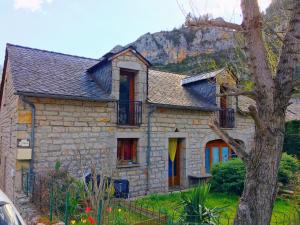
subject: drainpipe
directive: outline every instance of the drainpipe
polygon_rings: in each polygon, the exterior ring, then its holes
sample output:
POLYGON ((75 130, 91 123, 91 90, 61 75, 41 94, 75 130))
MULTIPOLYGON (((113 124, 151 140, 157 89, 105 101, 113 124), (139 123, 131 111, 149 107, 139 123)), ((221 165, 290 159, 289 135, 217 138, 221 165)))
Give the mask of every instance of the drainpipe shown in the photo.
POLYGON ((147 133, 147 194, 150 190, 150 177, 149 173, 150 169, 150 165, 151 147, 151 117, 155 111, 156 110, 156 106, 150 105, 149 106, 148 118, 147 133))
POLYGON ((33 172, 34 158, 35 136, 35 119, 36 109, 34 104, 24 97, 22 97, 22 100, 31 107, 32 115, 31 132, 31 146, 32 150, 30 166, 30 174, 34 173, 33 172))

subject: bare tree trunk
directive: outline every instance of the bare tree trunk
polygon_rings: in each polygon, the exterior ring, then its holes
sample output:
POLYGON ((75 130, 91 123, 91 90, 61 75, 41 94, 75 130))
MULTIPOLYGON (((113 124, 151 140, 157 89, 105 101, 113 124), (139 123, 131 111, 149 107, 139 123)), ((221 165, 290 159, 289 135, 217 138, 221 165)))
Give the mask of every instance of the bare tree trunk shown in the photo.
MULTIPOLYGON (((255 131, 254 144, 250 151, 246 151, 245 146, 240 142, 229 136, 228 133, 220 128, 216 120, 210 121, 209 125, 213 131, 229 145, 243 161, 246 167, 246 175, 244 189, 238 207, 234 225, 269 225, 271 220, 274 202, 276 198, 277 190, 277 176, 282 150, 284 136, 285 122, 285 113, 295 86, 300 84, 300 81, 296 79, 294 75, 299 62, 300 50, 300 0, 292 0, 293 6, 290 10, 292 15, 289 25, 289 29, 284 39, 280 58, 275 76, 273 76, 269 65, 265 44, 262 35, 262 16, 260 12, 257 0, 241 0, 241 6, 243 14, 243 23, 240 25, 230 23, 223 21, 209 20, 204 20, 188 17, 186 23, 189 27, 217 26, 242 32, 246 42, 245 51, 247 55, 249 69, 254 86, 253 94, 250 95, 255 99, 255 105, 249 106, 249 112, 247 112, 253 119, 256 126, 255 131)), ((249 96, 249 93, 242 90, 233 90, 233 93, 225 93, 228 95, 234 96, 243 94, 249 96)))
MULTIPOLYGON (((277 192, 277 175, 281 154, 283 139, 283 134, 281 133, 275 135, 272 133, 267 131, 263 134, 256 131, 255 141, 255 145, 253 149, 254 153, 250 155, 250 159, 246 163, 246 175, 244 188, 237 211, 236 218, 234 224, 237 225, 255 225, 270 224, 273 207, 277 192)), ((284 122, 276 123, 277 128, 284 129, 284 122)))
MULTIPOLYGON (((244 190, 240 200, 234 225, 265 225, 270 224, 271 220, 273 207, 277 192, 277 177, 283 144, 285 127, 285 113, 293 91, 293 85, 295 69, 299 61, 300 43, 300 1, 295 1, 294 10, 289 26, 289 29, 284 40, 280 60, 278 65, 276 77, 273 78, 273 84, 267 80, 262 82, 261 78, 266 76, 258 76, 259 72, 258 67, 268 78, 272 77, 264 71, 265 66, 260 62, 264 56, 259 52, 257 43, 263 43, 257 32, 262 32, 253 26, 254 30, 251 30, 251 24, 255 23, 256 16, 252 17, 245 13, 244 21, 250 18, 253 20, 248 22, 251 34, 246 35, 246 39, 251 47, 249 51, 250 62, 254 63, 250 67, 254 74, 253 79, 256 85, 255 90, 259 97, 256 101, 258 118, 260 122, 256 128, 254 145, 248 160, 244 160, 246 168, 246 177, 244 190), (275 85, 271 88, 269 84, 275 85), (253 40, 257 44, 251 43, 253 40), (262 57, 257 61, 258 57, 262 57)), ((243 11, 247 11, 249 0, 245 0, 242 5, 243 11)))

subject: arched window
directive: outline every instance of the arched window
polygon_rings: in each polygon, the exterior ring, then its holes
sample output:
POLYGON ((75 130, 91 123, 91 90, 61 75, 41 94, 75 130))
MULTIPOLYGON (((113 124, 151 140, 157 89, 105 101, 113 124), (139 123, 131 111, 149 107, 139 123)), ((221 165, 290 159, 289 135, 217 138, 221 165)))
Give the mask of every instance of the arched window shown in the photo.
POLYGON ((219 139, 218 140, 214 140, 209 142, 206 144, 205 155, 205 167, 206 173, 210 173, 210 170, 213 165, 219 163, 223 161, 226 161, 237 157, 235 153, 223 140, 219 139))

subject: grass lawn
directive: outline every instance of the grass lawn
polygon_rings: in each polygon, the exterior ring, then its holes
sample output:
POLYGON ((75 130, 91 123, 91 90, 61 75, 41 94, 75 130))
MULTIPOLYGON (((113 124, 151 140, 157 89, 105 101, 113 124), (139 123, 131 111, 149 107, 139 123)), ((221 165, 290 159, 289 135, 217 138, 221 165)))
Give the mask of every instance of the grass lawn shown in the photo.
MULTIPOLYGON (((157 195, 157 194, 150 195, 136 200, 137 203, 147 207, 153 208, 153 210, 158 211, 162 211, 166 212, 170 215, 174 215, 174 218, 177 219, 182 208, 180 201, 180 193, 176 193, 164 194, 157 195)), ((212 208, 215 207, 226 207, 222 216, 222 224, 227 224, 232 222, 234 218, 238 202, 239 197, 235 195, 231 194, 213 193, 213 192, 209 194, 207 205, 212 208)), ((274 209, 272 220, 273 224, 284 221, 288 221, 288 216, 292 219, 295 214, 295 209, 292 204, 292 203, 286 200, 277 199, 274 209)), ((191 192, 187 191, 186 193, 188 194, 191 192)))

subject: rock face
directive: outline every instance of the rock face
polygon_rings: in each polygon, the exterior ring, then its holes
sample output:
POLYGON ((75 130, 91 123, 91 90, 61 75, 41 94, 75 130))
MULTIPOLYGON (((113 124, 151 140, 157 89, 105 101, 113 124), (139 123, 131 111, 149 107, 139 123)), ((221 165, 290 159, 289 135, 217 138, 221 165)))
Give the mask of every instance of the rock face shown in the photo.
MULTIPOLYGON (((226 66, 234 70, 240 79, 249 79, 244 53, 238 45, 238 41, 237 35, 232 31, 219 28, 199 28, 189 29, 182 26, 181 28, 170 31, 163 31, 155 33, 147 33, 143 35, 135 41, 126 46, 132 45, 158 69, 161 70, 192 75, 226 66)), ((272 27, 280 28, 285 27, 287 22, 286 17, 286 11, 280 9, 284 5, 290 5, 291 0, 273 0, 273 1, 268 10, 266 11, 265 20, 269 22, 272 27)), ((117 46, 112 50, 116 51, 119 50, 123 46, 117 46)), ((280 54, 275 51, 276 56, 280 54)), ((224 20, 221 18, 216 18, 219 20, 224 20)))
MULTIPOLYGON (((163 31, 151 34, 150 32, 143 35, 135 41, 123 47, 133 46, 146 58, 153 64, 154 68, 165 71, 187 74, 192 75, 227 66, 232 66, 240 68, 246 68, 243 64, 243 59, 244 57, 238 47, 234 31, 217 28, 196 28, 190 29, 182 26, 181 28, 170 31, 163 31)), ((118 45, 110 51, 114 52, 119 51, 123 46, 118 45)))
MULTIPOLYGON (((152 33, 146 33, 134 42, 129 44, 133 46, 154 65, 166 65, 172 63, 180 63, 188 57, 194 57, 203 54, 210 54, 234 48, 237 45, 232 31, 226 31, 216 28, 190 29, 183 27, 179 29, 174 29, 171 31, 164 31, 151 34, 152 33)), ((121 46, 116 46, 113 50, 119 49, 121 46)))

